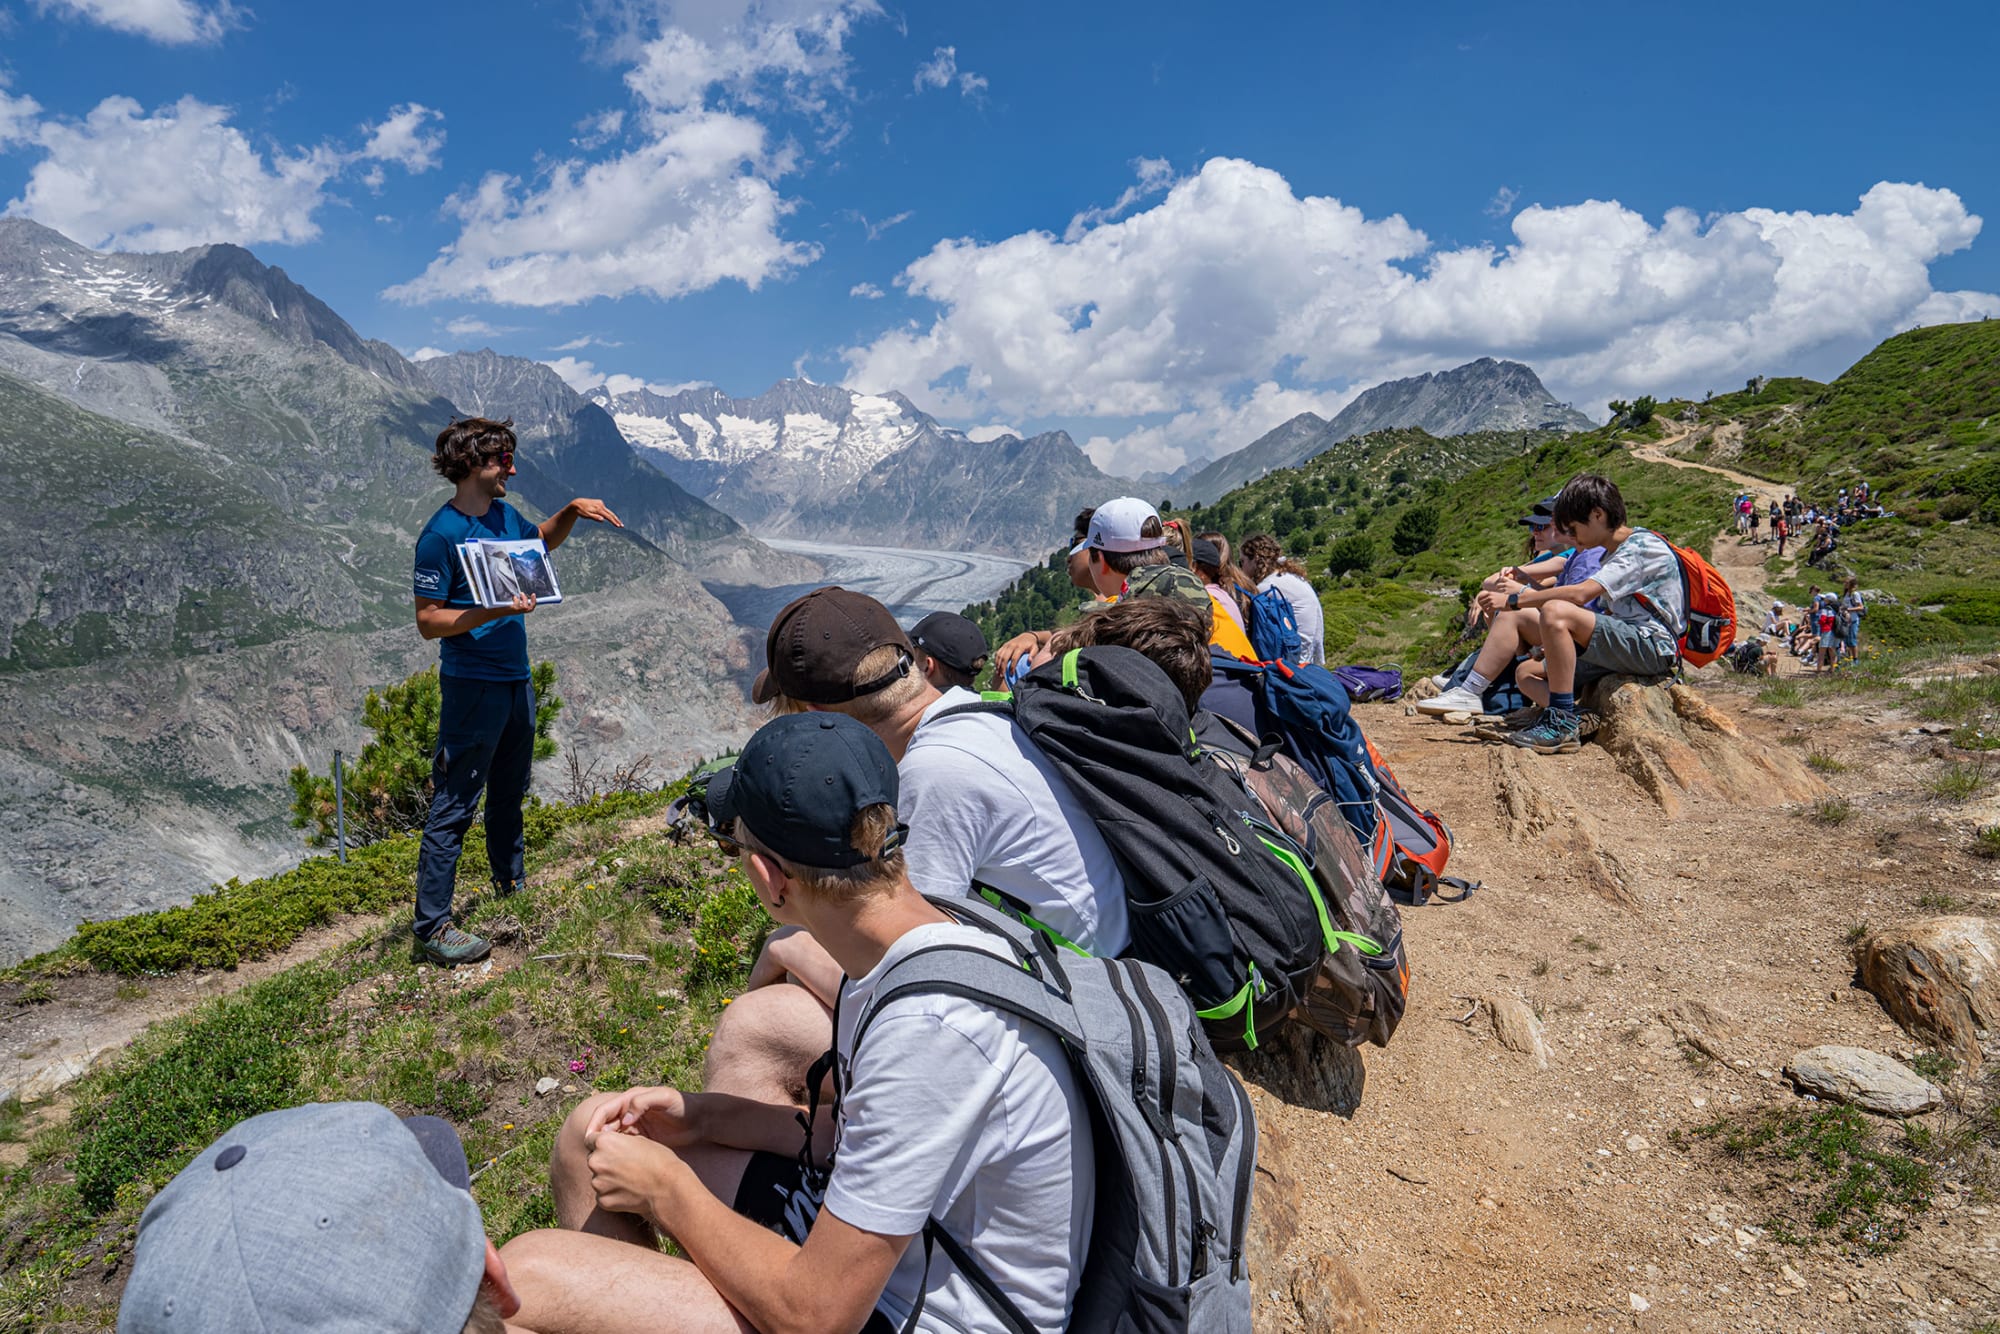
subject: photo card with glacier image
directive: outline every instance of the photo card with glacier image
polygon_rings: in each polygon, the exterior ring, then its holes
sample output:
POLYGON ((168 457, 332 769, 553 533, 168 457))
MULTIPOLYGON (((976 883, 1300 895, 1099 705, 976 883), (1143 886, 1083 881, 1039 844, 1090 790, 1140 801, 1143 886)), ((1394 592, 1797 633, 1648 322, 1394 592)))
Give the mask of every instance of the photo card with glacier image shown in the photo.
POLYGON ((553 562, 542 539, 536 538, 510 541, 482 541, 463 544, 468 564, 476 567, 479 575, 475 592, 482 606, 497 607, 508 605, 518 594, 525 592, 535 597, 537 604, 562 602, 562 596, 553 562))

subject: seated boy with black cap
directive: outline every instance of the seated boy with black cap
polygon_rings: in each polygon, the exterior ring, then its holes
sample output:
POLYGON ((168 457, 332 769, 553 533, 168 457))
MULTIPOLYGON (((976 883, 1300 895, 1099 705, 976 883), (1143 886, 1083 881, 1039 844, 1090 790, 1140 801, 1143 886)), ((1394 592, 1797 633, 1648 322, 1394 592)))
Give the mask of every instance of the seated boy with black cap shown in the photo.
POLYGON ((976 682, 987 661, 988 644, 979 626, 958 613, 939 611, 925 616, 909 630, 909 639, 917 651, 919 664, 930 683, 941 691, 957 688, 978 690, 976 682))
POLYGON ((710 830, 731 851, 773 919, 809 930, 844 970, 835 1038, 837 1109, 816 1116, 808 1168, 797 1107, 725 1095, 642 1087, 589 1099, 584 1134, 559 1138, 551 1168, 558 1218, 566 1228, 518 1236, 502 1250, 523 1304, 519 1321, 543 1334, 673 1330, 898 1331, 917 1308, 916 1330, 993 1328, 993 1310, 944 1255, 910 1243, 931 1219, 973 1256, 1035 1329, 1062 1329, 1077 1291, 1093 1215, 1095 1165, 1088 1114, 1058 1039, 961 996, 909 995, 887 1001, 872 1019, 861 1060, 855 1061, 853 1024, 895 962, 936 945, 970 945, 1006 958, 1004 941, 948 917, 914 890, 903 867, 896 767, 881 739, 853 718, 817 712, 777 717, 753 736, 736 765, 711 779, 704 801, 710 830), (661 1254, 655 1232, 671 1235, 688 1259, 661 1254))

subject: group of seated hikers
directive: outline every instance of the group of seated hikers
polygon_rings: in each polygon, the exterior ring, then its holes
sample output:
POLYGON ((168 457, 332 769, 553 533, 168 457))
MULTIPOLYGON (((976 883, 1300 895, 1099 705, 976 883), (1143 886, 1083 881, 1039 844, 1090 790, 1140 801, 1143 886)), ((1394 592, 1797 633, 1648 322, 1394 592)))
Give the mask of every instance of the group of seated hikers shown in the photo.
POLYGON ((1499 719, 1479 726, 1479 737, 1545 754, 1571 754, 1600 722, 1578 705, 1578 692, 1607 674, 1661 680, 1675 672, 1689 615, 1680 562, 1673 548, 1654 532, 1631 526, 1619 488, 1606 477, 1579 475, 1518 521, 1528 528, 1529 559, 1488 576, 1469 609, 1469 626, 1485 625, 1485 641, 1453 671, 1433 679, 1441 692, 1416 704, 1419 711, 1432 716, 1461 713, 1499 719))
POLYGON ((1251 1305, 1244 1251, 1257 1133, 1248 1098, 1214 1053, 1254 1047, 1280 1023, 1301 1023, 1346 1044, 1388 1041, 1409 984, 1399 919, 1366 836, 1378 818, 1372 799, 1324 801, 1324 784, 1277 747, 1275 691, 1316 691, 1329 734, 1347 737, 1322 766, 1371 763, 1315 634, 1274 542, 1251 540, 1238 568, 1214 535, 1178 534, 1145 502, 1123 497, 1078 516, 1072 576, 1102 599, 1071 624, 1021 636, 991 654, 975 624, 939 613, 905 631, 878 600, 834 586, 808 592, 774 618, 752 697, 772 714, 732 763, 703 770, 676 807, 677 823, 722 845, 777 926, 712 1034, 700 1092, 645 1086, 587 1096, 566 1115, 550 1155, 555 1226, 490 1243, 450 1125, 357 1102, 267 1112, 229 1129, 157 1195, 141 1218, 121 1331, 273 1329, 588 1332, 679 1330, 845 1331, 1212 1330, 1248 1334, 1251 1305), (1292 661, 1255 661, 1279 621, 1292 661), (1012 695, 971 689, 987 666, 1012 695))

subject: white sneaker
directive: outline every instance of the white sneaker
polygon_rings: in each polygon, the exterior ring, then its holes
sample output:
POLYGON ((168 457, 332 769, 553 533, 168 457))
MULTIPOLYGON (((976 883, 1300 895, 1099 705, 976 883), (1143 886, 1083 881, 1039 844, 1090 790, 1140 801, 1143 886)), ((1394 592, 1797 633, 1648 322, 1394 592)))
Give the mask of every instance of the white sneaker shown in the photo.
POLYGON ((1437 674, 1430 678, 1431 683, 1439 690, 1443 691, 1448 687, 1452 677, 1452 673, 1447 672, 1437 674))
POLYGON ((1429 715, 1438 716, 1453 712, 1476 714, 1483 712, 1484 707, 1481 695, 1462 685, 1417 703, 1418 712, 1429 715))

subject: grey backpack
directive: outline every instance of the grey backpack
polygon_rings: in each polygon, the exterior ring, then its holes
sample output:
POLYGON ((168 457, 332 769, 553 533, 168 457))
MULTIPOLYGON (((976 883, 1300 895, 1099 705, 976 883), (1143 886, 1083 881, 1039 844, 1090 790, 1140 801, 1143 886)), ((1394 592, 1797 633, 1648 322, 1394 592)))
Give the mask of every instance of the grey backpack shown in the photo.
MULTIPOLYGON (((965 997, 1044 1029, 1060 1038, 1091 1114, 1096 1159, 1094 1224, 1069 1329, 1127 1334, 1250 1334, 1251 1296, 1244 1250, 1254 1171, 1256 1126, 1246 1093, 1217 1059, 1183 991, 1162 970, 1133 959, 1101 959, 1060 952, 1042 935, 982 901, 932 898, 942 911, 1009 941, 1019 964, 961 945, 920 949, 891 967, 878 986, 873 1004, 857 1018, 852 1052, 858 1055, 874 1016, 901 996, 931 993, 965 997)), ((932 1218, 923 1233, 927 1267, 939 1248, 982 1296, 1008 1334, 1032 1334, 1031 1326, 970 1251, 932 1218)), ((914 1331, 923 1306, 921 1295, 903 1330, 914 1331)))

